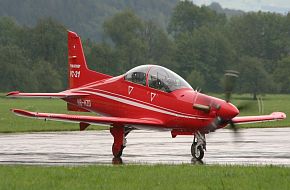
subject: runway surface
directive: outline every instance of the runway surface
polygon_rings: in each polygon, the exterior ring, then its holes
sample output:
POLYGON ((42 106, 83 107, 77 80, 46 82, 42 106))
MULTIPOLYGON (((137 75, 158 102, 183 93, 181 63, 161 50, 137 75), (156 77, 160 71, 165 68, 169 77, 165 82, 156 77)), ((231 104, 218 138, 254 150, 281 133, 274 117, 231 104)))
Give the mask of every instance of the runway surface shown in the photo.
MULTIPOLYGON (((112 164, 112 157, 111 148, 113 139, 108 130, 104 131, 66 132, 29 133, 7 134, 0 134, 0 164, 34 164, 57 165, 96 164, 112 164)), ((290 166, 290 128, 273 128, 263 129, 244 129, 240 131, 240 134, 236 139, 232 131, 225 129, 219 130, 214 133, 207 135, 207 148, 203 162, 205 164, 216 164, 261 165, 268 164, 290 166)), ((190 149, 192 142, 192 137, 186 136, 179 136, 173 139, 171 137, 170 132, 142 131, 132 131, 127 137, 127 146, 124 150, 122 160, 124 164, 154 164, 158 163, 169 164, 194 163, 199 163, 192 160, 190 149)))

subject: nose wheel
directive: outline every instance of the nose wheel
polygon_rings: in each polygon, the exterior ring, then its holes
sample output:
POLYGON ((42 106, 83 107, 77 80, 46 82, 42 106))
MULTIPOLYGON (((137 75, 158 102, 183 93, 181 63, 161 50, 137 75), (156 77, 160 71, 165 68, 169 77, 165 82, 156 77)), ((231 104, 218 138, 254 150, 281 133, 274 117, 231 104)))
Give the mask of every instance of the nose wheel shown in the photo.
POLYGON ((191 153, 194 159, 195 158, 197 160, 202 160, 204 156, 204 150, 206 150, 206 144, 205 135, 200 133, 201 132, 197 132, 194 136, 193 142, 191 148, 191 153))

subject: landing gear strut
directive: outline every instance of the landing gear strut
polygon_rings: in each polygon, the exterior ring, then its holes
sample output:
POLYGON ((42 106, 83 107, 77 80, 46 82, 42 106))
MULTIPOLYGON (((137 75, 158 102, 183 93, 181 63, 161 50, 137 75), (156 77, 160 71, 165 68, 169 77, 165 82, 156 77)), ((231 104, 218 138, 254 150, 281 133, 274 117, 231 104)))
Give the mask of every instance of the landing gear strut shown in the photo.
POLYGON ((114 126, 110 128, 110 132, 112 135, 114 139, 114 142, 112 146, 112 152, 115 158, 120 158, 122 156, 123 150, 126 146, 127 141, 125 137, 128 135, 131 130, 132 129, 126 128, 123 126, 114 126))
POLYGON ((205 134, 202 134, 198 131, 194 136, 193 142, 191 148, 191 153, 193 157, 194 158, 198 160, 202 160, 202 159, 204 156, 204 150, 206 150, 206 143, 205 134))

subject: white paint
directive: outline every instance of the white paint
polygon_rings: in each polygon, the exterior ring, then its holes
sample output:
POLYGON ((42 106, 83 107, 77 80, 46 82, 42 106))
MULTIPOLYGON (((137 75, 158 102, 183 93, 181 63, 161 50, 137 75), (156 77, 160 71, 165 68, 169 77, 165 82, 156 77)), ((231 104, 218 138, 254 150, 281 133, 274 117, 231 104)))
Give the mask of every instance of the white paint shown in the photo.
POLYGON ((156 95, 156 93, 152 93, 151 91, 151 103, 153 101, 156 95))
POLYGON ((70 64, 70 68, 75 68, 79 69, 81 65, 77 64, 70 64))
POLYGON ((70 71, 70 77, 73 78, 80 78, 80 76, 81 72, 79 71, 70 71))
POLYGON ((77 99, 77 102, 78 106, 83 107, 89 107, 90 109, 91 105, 91 100, 87 100, 77 99))
POLYGON ((110 95, 101 93, 100 92, 82 91, 78 91, 81 92, 87 93, 89 94, 93 94, 102 97, 112 100, 116 101, 129 105, 152 111, 177 117, 192 119, 207 120, 212 119, 210 118, 204 118, 196 116, 188 116, 183 114, 179 114, 168 111, 147 105, 126 99, 110 95))
POLYGON ((129 86, 128 87, 128 94, 130 95, 132 92, 134 88, 135 87, 129 86))

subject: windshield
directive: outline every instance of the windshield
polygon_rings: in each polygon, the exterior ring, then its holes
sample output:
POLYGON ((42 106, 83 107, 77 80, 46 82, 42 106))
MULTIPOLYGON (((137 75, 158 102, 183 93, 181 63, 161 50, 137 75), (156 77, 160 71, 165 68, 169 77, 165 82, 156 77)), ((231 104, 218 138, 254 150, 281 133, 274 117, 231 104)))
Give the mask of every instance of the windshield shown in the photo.
POLYGON ((175 73, 170 70, 160 66, 152 66, 149 72, 148 79, 149 87, 153 88, 166 92, 170 92, 183 88, 188 88, 192 89, 192 87, 181 77, 175 73))

